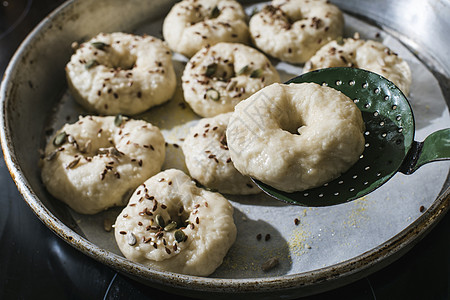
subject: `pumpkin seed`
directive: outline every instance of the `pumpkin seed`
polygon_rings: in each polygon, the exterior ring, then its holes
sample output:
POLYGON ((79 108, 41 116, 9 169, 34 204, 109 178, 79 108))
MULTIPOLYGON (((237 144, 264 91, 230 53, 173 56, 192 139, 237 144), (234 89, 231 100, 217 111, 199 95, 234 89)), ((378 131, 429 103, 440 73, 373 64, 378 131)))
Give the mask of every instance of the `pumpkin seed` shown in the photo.
POLYGON ((247 72, 249 68, 249 67, 250 66, 246 65, 240 69, 237 73, 237 75, 241 75, 247 72))
POLYGON ((220 97, 220 93, 216 90, 213 88, 209 88, 206 93, 207 97, 210 99, 214 101, 219 101, 220 97))
POLYGON ((129 232, 127 235, 127 243, 131 246, 132 246, 136 245, 137 241, 136 237, 135 236, 132 232, 129 232))
POLYGON ((67 136, 66 132, 62 131, 64 132, 62 132, 55 136, 54 141, 53 139, 53 144, 58 147, 59 146, 63 145, 65 143, 67 136))
POLYGON ((163 217, 159 214, 158 213, 155 217, 155 221, 157 225, 163 228, 165 227, 165 222, 163 217))
POLYGON ((208 65, 205 72, 205 76, 210 77, 215 74, 215 73, 217 70, 217 64, 215 63, 211 63, 213 64, 208 65))
POLYGON ((92 42, 91 45, 97 49, 102 50, 103 50, 107 47, 109 46, 109 45, 102 42, 92 42))
POLYGON ((110 147, 110 151, 109 152, 112 156, 119 157, 123 154, 115 147, 110 147))
POLYGON ((186 234, 182 231, 184 230, 178 229, 179 230, 175 231, 174 236, 175 240, 179 243, 184 241, 186 237, 186 234))
POLYGON ((262 69, 257 69, 253 71, 252 72, 250 75, 251 78, 260 78, 262 75, 262 69))
POLYGON ((116 115, 114 120, 114 124, 116 127, 120 127, 123 123, 124 119, 122 114, 117 114, 119 115, 116 115))
POLYGON ((85 70, 86 68, 87 70, 99 64, 95 59, 91 59, 93 60, 88 61, 85 66, 85 70))
POLYGON ((336 41, 338 45, 342 45, 340 46, 344 45, 345 41, 344 43, 344 40, 342 36, 338 36, 340 37, 337 37, 336 41))
POLYGON ((210 18, 217 18, 220 14, 220 10, 217 5, 212 9, 210 18))
POLYGON ((177 228, 177 223, 174 221, 172 221, 172 222, 165 226, 164 229, 166 231, 171 231, 177 228))

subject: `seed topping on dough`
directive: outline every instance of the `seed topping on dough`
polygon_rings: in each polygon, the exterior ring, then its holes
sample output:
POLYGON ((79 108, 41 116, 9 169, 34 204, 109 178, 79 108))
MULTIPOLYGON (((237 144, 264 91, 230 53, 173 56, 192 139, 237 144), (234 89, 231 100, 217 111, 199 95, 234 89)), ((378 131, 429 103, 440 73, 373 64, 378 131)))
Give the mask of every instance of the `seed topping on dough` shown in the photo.
POLYGON ((56 147, 58 147, 64 144, 66 140, 67 136, 66 131, 65 133, 64 131, 60 133, 54 138, 53 143, 56 147))
POLYGON ((214 101, 219 101, 220 99, 220 94, 217 90, 213 88, 209 88, 206 92, 205 96, 209 99, 213 100, 214 101))
POLYGON ((132 246, 136 245, 137 241, 136 237, 135 236, 132 232, 129 232, 127 235, 127 243, 131 246, 132 246))
POLYGON ((101 42, 92 42, 91 44, 94 48, 104 51, 105 49, 105 48, 109 47, 109 45, 105 43, 101 42))
POLYGON ((165 222, 163 217, 159 214, 157 214, 155 218, 155 221, 157 225, 163 228, 165 227, 165 222))
POLYGON ((174 236, 175 240, 179 243, 184 242, 187 237, 183 230, 179 229, 175 231, 174 236))
POLYGON ((261 77, 263 72, 262 69, 257 69, 253 71, 252 72, 250 75, 251 78, 259 78, 261 77))
POLYGON ((98 65, 99 65, 98 61, 94 59, 91 60, 87 62, 86 61, 85 68, 88 70, 98 65))
POLYGON ((66 168, 69 169, 75 168, 77 166, 81 159, 81 157, 77 157, 79 158, 76 158, 68 164, 66 168))

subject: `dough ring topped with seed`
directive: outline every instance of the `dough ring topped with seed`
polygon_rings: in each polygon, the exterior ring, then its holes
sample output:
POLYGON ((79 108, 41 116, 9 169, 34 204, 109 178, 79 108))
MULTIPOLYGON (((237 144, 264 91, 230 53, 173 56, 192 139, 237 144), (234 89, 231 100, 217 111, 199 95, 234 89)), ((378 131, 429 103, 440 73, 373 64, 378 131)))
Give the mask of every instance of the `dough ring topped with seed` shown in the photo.
POLYGON ((288 192, 299 191, 319 186, 337 177, 351 167, 359 158, 365 147, 364 134, 364 125, 361 112, 351 99, 335 89, 312 83, 300 84, 274 84, 261 90, 237 105, 233 114, 226 132, 231 157, 236 168, 241 173, 255 178, 280 190, 288 192))
POLYGON ((343 34, 344 20, 342 12, 335 6, 324 0, 273 0, 270 5, 265 6, 261 11, 257 13, 250 19, 249 26, 252 41, 257 47, 269 55, 284 61, 292 63, 302 63, 308 60, 321 46, 343 34))
POLYGON ((305 65, 304 71, 307 72, 322 68, 337 67, 354 67, 368 70, 383 76, 391 81, 402 90, 405 95, 408 95, 411 83, 411 73, 408 63, 380 42, 369 40, 365 41, 360 39, 346 38, 332 41, 322 47, 305 65))
POLYGON ((115 220, 115 238, 122 253, 128 259, 154 269, 178 273, 200 276, 210 275, 222 262, 224 257, 235 240, 236 236, 236 228, 233 218, 233 207, 222 195, 199 188, 192 179, 180 170, 169 169, 152 177, 139 186, 132 196, 128 204, 115 220))
POLYGON ((191 176, 207 188, 215 190, 221 193, 230 194, 240 194, 242 195, 259 193, 260 191, 248 176, 243 176, 237 171, 232 162, 227 144, 226 136, 225 132, 232 113, 225 113, 214 117, 201 119, 190 131, 185 140, 182 147, 187 167, 191 176))
POLYGON ((232 43, 219 43, 211 47, 205 47, 193 56, 188 63, 183 73, 182 82, 184 97, 194 111, 199 115, 205 117, 211 117, 223 113, 232 112, 236 104, 248 97, 265 86, 281 81, 278 73, 266 56, 255 49, 242 44, 232 43))
POLYGON ((188 57, 191 57, 203 47, 207 45, 213 45, 220 42, 225 42, 248 43, 249 36, 248 27, 246 23, 246 15, 242 7, 237 1, 231 0, 184 0, 174 5, 166 17, 163 24, 163 35, 168 44, 171 49, 188 57))
POLYGON ((149 36, 140 36, 118 32, 108 34, 102 33, 81 45, 72 56, 66 67, 66 75, 70 90, 75 99, 88 110, 107 115, 123 114, 132 115, 140 113, 171 98, 176 88, 176 79, 171 57, 171 52, 165 43, 159 39, 149 36))
POLYGON ((104 117, 91 116, 81 117, 76 123, 64 125, 46 145, 44 157, 41 161, 41 177, 48 191, 56 198, 66 203, 75 211, 85 214, 94 214, 102 211, 110 207, 126 205, 129 197, 135 188, 145 180, 160 171, 165 157, 165 141, 159 129, 151 124, 141 120, 126 119, 120 115, 104 117))

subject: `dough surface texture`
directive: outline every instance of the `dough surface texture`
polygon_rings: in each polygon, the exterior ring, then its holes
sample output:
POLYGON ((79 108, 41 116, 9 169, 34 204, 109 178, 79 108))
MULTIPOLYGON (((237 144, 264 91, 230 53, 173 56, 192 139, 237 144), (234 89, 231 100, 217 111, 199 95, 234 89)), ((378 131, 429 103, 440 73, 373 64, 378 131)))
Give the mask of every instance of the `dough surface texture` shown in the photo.
POLYGON ((120 249, 126 258, 154 269, 191 275, 208 276, 222 263, 224 257, 235 240, 236 236, 236 228, 233 218, 233 208, 227 199, 217 193, 210 192, 197 187, 192 179, 180 170, 170 169, 162 172, 145 181, 134 193, 128 205, 119 215, 115 223, 115 238, 120 249))
POLYGON ((173 96, 176 86, 176 79, 172 61, 172 54, 165 42, 151 36, 140 36, 119 32, 107 34, 103 32, 81 45, 72 56, 70 61, 66 66, 66 75, 70 91, 77 102, 90 111, 105 115, 112 115, 119 114, 134 115, 145 111, 152 107, 166 102, 173 96))
POLYGON ((42 166, 41 173, 43 182, 51 194, 56 198, 64 202, 77 212, 84 214, 94 214, 114 206, 125 206, 132 192, 146 179, 159 172, 164 161, 165 155, 165 141, 159 129, 147 122, 141 120, 125 119, 110 116, 104 117, 92 116, 80 117, 76 123, 64 125, 46 145, 44 157, 41 161, 42 166))
POLYGON ((248 43, 249 37, 248 27, 246 23, 246 14, 242 7, 237 1, 231 0, 184 0, 174 5, 166 17, 163 24, 163 35, 168 44, 171 49, 188 57, 192 56, 202 48, 208 45, 212 46, 220 42, 248 43))
POLYGON ((216 190, 221 193, 246 195, 259 193, 261 191, 248 176, 243 176, 237 171, 232 162, 228 148, 225 134, 228 123, 232 113, 224 113, 211 118, 203 118, 191 129, 184 142, 182 147, 187 167, 191 176, 208 189, 216 190))
POLYGON ((182 80, 183 91, 185 100, 198 115, 205 117, 211 117, 223 113, 232 112, 236 104, 245 99, 257 91, 264 87, 280 80, 278 73, 266 56, 257 50, 246 45, 234 43, 220 43, 210 47, 205 47, 192 57, 188 63, 183 73, 182 80))
POLYGON ((235 111, 231 117, 226 133, 232 159, 235 166, 241 173, 255 178, 275 188, 288 192, 299 191, 319 186, 337 177, 353 165, 359 158, 365 147, 364 136, 364 125, 360 110, 347 96, 332 88, 312 83, 300 84, 273 84, 261 90, 237 105, 235 111))
POLYGON ((407 96, 409 92, 411 83, 411 72, 408 63, 387 47, 378 41, 348 38, 341 41, 332 41, 321 48, 305 65, 304 72, 312 71, 317 69, 333 67, 352 67, 364 69, 381 75, 394 83, 407 96))
POLYGON ((250 19, 249 26, 252 41, 257 47, 267 54, 286 62, 295 63, 302 63, 312 57, 317 50, 328 42, 338 37, 343 35, 344 23, 343 15, 339 8, 325 0, 273 0, 270 5, 265 6, 261 11, 257 13, 250 19))

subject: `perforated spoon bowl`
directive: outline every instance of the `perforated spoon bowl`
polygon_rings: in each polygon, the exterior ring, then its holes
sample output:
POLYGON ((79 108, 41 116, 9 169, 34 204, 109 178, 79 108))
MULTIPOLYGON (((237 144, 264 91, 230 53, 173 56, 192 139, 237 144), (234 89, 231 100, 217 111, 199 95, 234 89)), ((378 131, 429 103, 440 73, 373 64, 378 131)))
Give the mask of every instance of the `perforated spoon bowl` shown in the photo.
POLYGON ((407 99, 400 90, 392 82, 377 74, 365 70, 353 68, 328 68, 306 73, 290 80, 286 83, 297 83, 312 82, 331 87, 340 91, 352 99, 361 111, 366 126, 365 137, 365 149, 359 160, 346 172, 339 177, 319 187, 303 191, 291 193, 283 192, 255 179, 254 182, 267 194, 277 199, 291 204, 307 206, 330 206, 350 201, 361 197, 373 191, 385 183, 397 172, 411 174, 424 164, 434 161, 450 159, 450 129, 445 129, 432 133, 422 142, 414 141, 415 126, 413 112, 407 99))

